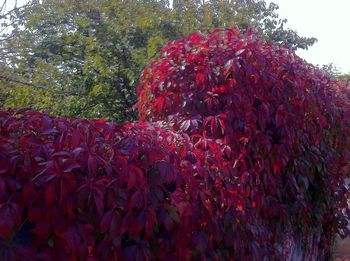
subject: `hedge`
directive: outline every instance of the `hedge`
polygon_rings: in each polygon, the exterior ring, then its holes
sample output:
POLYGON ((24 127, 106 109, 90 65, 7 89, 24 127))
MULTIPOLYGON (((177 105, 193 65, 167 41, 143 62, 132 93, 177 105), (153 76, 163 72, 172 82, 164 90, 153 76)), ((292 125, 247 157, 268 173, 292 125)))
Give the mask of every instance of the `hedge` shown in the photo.
POLYGON ((346 227, 350 213, 347 207, 348 191, 343 182, 349 170, 349 127, 350 111, 348 86, 325 75, 287 49, 267 42, 251 31, 242 32, 235 28, 194 34, 166 45, 158 58, 145 68, 138 89, 140 122, 118 125, 102 120, 81 120, 58 117, 25 109, 17 111, 11 110, 0 112, 0 260, 326 260, 330 258, 332 242, 336 233, 346 237, 349 232, 346 227))

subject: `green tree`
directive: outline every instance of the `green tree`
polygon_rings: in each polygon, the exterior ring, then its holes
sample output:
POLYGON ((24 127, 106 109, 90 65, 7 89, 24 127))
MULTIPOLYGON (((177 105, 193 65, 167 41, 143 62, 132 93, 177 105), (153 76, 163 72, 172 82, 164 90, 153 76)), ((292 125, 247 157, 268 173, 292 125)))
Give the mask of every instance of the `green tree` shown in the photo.
POLYGON ((301 37, 293 30, 284 27, 288 19, 281 19, 277 12, 279 8, 277 4, 271 3, 267 5, 265 0, 235 0, 231 1, 217 0, 201 1, 203 0, 174 0, 173 5, 176 19, 180 24, 180 28, 183 28, 183 33, 186 34, 202 29, 209 29, 236 26, 245 29, 252 28, 261 33, 267 39, 285 45, 294 50, 299 49, 306 49, 317 41, 316 38, 301 37))
POLYGON ((278 18, 276 4, 266 5, 265 1, 242 0, 236 1, 211 0, 209 1, 175 0, 172 8, 167 1, 113 0, 33 0, 21 7, 15 7, 7 12, 2 11, 1 19, 0 54, 0 102, 3 107, 19 107, 28 106, 38 109, 48 108, 52 113, 84 118, 106 117, 119 121, 133 120, 137 114, 131 109, 136 100, 135 89, 140 74, 146 63, 158 54, 159 49, 168 41, 179 38, 184 35, 200 30, 237 25, 243 28, 253 27, 267 38, 281 44, 286 44, 292 48, 306 48, 314 43, 315 38, 304 38, 297 35, 294 31, 284 28, 285 20, 278 18))
POLYGON ((341 80, 343 80, 347 82, 350 87, 350 73, 346 73, 348 74, 341 74, 337 77, 341 80))
POLYGON ((336 65, 332 63, 328 63, 330 64, 322 65, 321 68, 324 72, 332 77, 333 77, 339 80, 347 82, 347 83, 350 87, 350 73, 342 73, 336 65))

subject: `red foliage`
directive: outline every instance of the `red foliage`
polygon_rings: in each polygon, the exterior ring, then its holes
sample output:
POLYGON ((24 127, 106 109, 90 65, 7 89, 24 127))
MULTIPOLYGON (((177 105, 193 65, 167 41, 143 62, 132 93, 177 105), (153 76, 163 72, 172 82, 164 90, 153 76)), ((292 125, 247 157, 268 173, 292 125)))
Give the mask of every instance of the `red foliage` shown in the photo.
MULTIPOLYGON (((346 228, 347 220, 343 210, 347 208, 346 200, 348 195, 343 181, 348 170, 349 126, 350 114, 349 91, 344 83, 332 80, 285 48, 275 46, 249 31, 244 34, 235 29, 213 31, 208 34, 194 34, 169 44, 163 48, 161 55, 145 69, 138 91, 139 99, 137 106, 142 120, 157 121, 178 131, 188 133, 196 148, 213 151, 207 141, 215 142, 222 147, 227 166, 225 170, 208 161, 216 180, 223 180, 218 194, 211 192, 216 201, 227 205, 226 214, 230 216, 228 224, 235 227, 230 231, 224 230, 226 234, 232 233, 230 250, 240 260, 250 260, 251 255, 262 261, 262 255, 281 260, 275 244, 290 230, 295 237, 303 236, 304 240, 318 230, 321 234, 321 239, 316 247, 321 259, 328 252, 333 234, 337 231, 344 235, 349 234, 346 228), (235 209, 241 211, 244 216, 237 226, 235 209), (245 225, 241 236, 235 237, 242 227, 242 221, 245 225), (226 202, 227 195, 231 195, 234 202, 226 202)), ((209 242, 215 241, 211 236, 209 242)), ((225 218, 222 224, 227 224, 225 218)))
MULTIPOLYGON (((176 193, 180 195, 186 186, 186 180, 179 174, 183 164, 187 169, 182 173, 190 173, 190 163, 180 156, 190 149, 189 145, 184 146, 184 138, 171 132, 146 123, 130 124, 119 126, 99 121, 75 120, 53 117, 32 111, 0 112, 0 158, 1 166, 0 187, 0 260, 109 260, 113 259, 138 260, 151 259, 184 254, 178 253, 177 245, 189 243, 183 240, 183 230, 176 230, 180 225, 178 203, 183 211, 188 211, 189 201, 178 196, 174 204, 171 194, 176 193)), ((192 244, 187 244, 187 252, 192 244)))
POLYGON ((163 50, 161 56, 145 69, 139 89, 139 107, 141 118, 155 123, 140 122, 120 126, 102 121, 77 120, 54 117, 27 110, 0 112, 0 260, 265 260, 289 260, 291 247, 301 247, 288 243, 295 238, 303 247, 304 260, 323 259, 328 254, 332 237, 336 231, 347 235, 346 206, 347 191, 342 182, 348 169, 349 127, 349 93, 345 86, 325 76, 286 49, 273 46, 250 32, 243 34, 234 29, 215 31, 207 35, 195 34, 178 41, 169 43, 163 50))

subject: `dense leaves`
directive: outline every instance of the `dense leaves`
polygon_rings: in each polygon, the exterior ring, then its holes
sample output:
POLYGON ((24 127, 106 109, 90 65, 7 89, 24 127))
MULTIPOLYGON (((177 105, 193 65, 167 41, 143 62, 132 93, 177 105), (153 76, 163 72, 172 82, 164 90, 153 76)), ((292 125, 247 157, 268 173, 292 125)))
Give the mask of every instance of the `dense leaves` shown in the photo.
POLYGON ((1 239, 0 252, 2 259, 21 260, 22 256, 27 260, 112 260, 195 259, 207 256, 216 260, 229 258, 232 254, 232 239, 244 239, 232 224, 240 225, 244 220, 241 214, 225 213, 228 206, 225 202, 229 200, 231 208, 236 209, 235 202, 240 200, 229 195, 237 189, 234 184, 226 184, 231 189, 227 192, 221 190, 227 177, 216 176, 219 169, 224 170, 227 163, 222 161, 224 148, 211 139, 204 142, 210 147, 210 151, 199 149, 200 145, 193 145, 186 134, 181 135, 148 123, 137 123, 120 126, 100 121, 75 120, 53 117, 32 111, 21 110, 1 112, 0 119, 1 203, 0 211, 1 217, 0 227, 1 239), (223 202, 218 201, 220 195, 226 198, 223 202), (227 236, 223 231, 231 231, 227 236), (236 218, 231 220, 229 214, 236 218))
POLYGON ((72 120, 52 117, 32 111, 7 111, 0 114, 0 147, 1 177, 0 214, 1 260, 8 260, 8 256, 15 255, 11 260, 22 259, 22 253, 26 252, 25 260, 87 260, 109 260, 114 259, 139 260, 159 258, 163 256, 184 255, 178 252, 177 245, 188 243, 182 236, 184 229, 178 229, 181 225, 177 204, 181 205, 183 211, 191 206, 188 199, 178 199, 175 204, 171 194, 184 194, 187 188, 185 175, 180 176, 180 170, 186 167, 183 173, 191 173, 191 164, 180 156, 192 148, 184 144, 184 138, 174 133, 146 123, 129 124, 122 127, 99 121, 72 120))
POLYGON ((235 238, 241 229, 224 230, 227 236, 231 233, 231 249, 240 261, 266 254, 270 258, 276 254, 275 244, 288 234, 307 242, 311 234, 321 238, 313 243, 305 243, 304 258, 311 260, 307 248, 317 252, 322 259, 327 255, 335 231, 347 236, 345 211, 348 195, 343 181, 348 171, 349 149, 349 91, 344 82, 337 82, 305 62, 288 49, 279 47, 262 39, 250 31, 243 33, 236 29, 214 30, 208 34, 193 34, 178 41, 172 42, 162 49, 161 58, 155 60, 145 69, 138 91, 139 97, 138 108, 142 119, 147 119, 189 134, 195 147, 202 151, 216 153, 212 144, 223 148, 222 161, 226 159, 227 171, 211 162, 206 162, 211 168, 211 175, 216 175, 214 179, 226 177, 220 188, 221 195, 210 192, 217 201, 226 203, 226 193, 231 194, 236 202, 228 202, 223 223, 232 227, 237 216, 232 208, 236 208, 243 213, 244 227, 240 238, 235 238), (252 255, 247 257, 244 253, 252 255))
POLYGON ((101 120, 77 120, 55 117, 29 110, 0 111, 0 257, 4 260, 256 260, 323 260, 329 258, 331 243, 336 232, 347 236, 347 204, 348 192, 344 185, 344 178, 348 171, 349 141, 350 94, 345 83, 335 81, 301 60, 289 50, 266 42, 250 31, 243 33, 236 29, 226 29, 204 34, 194 34, 169 44, 163 48, 160 58, 153 61, 144 71, 138 91, 139 99, 137 106, 143 121, 120 126, 101 120))

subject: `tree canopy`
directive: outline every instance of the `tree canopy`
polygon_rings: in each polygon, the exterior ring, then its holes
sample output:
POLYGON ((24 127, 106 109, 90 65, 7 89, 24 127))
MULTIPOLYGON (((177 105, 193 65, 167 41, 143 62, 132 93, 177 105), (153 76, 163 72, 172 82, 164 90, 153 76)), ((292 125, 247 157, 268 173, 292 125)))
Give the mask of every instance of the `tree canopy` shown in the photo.
POLYGON ((136 101, 135 89, 140 74, 146 63, 156 56, 161 47, 167 42, 197 31, 206 31, 210 29, 237 26, 244 29, 252 28, 260 33, 265 38, 293 49, 308 49, 317 39, 298 36, 296 32, 285 27, 286 19, 279 18, 276 4, 267 4, 262 0, 239 0, 233 1, 211 0, 207 1, 189 0, 176 0, 170 5, 168 1, 112 0, 45 0, 41 1, 31 0, 21 7, 15 6, 9 10, 1 9, 0 64, 0 106, 5 107, 30 107, 41 110, 48 109, 54 114, 88 118, 103 117, 122 122, 137 117, 132 108, 136 101))

